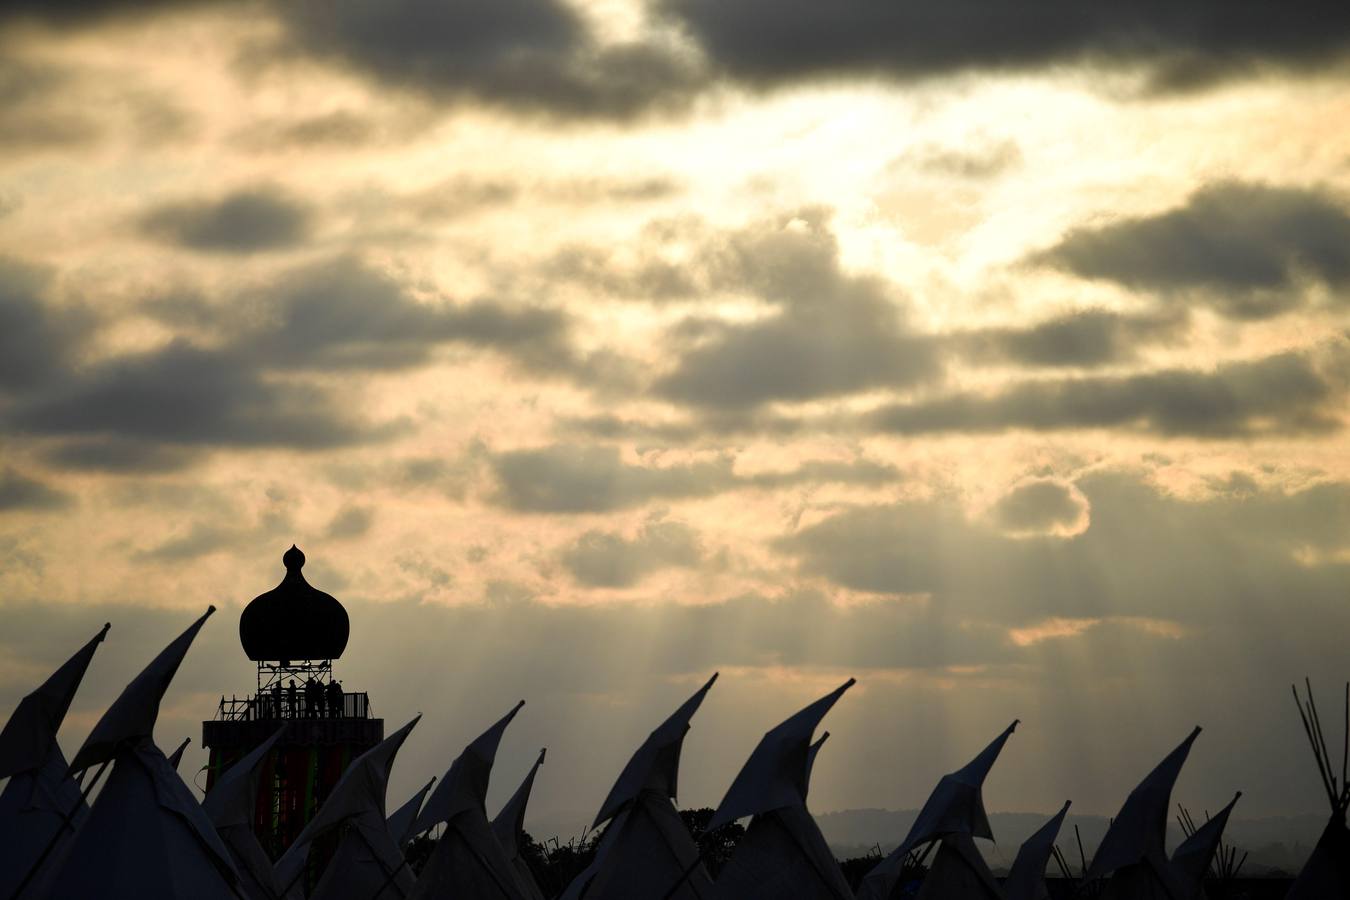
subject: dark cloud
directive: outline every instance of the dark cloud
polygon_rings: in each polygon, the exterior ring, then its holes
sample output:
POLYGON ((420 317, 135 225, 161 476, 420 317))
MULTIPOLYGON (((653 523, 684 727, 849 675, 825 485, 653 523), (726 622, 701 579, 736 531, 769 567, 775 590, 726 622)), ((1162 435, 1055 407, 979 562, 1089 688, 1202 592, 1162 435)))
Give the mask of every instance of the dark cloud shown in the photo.
POLYGON ((50 298, 51 275, 45 270, 0 256, 0 393, 30 388, 55 376, 67 364, 89 331, 91 320, 83 309, 57 306, 50 298))
POLYGON ((500 505, 521 512, 562 513, 602 512, 639 506, 654 499, 704 496, 722 490, 734 480, 729 460, 657 467, 626 463, 615 446, 555 445, 540 448, 505 452, 492 457, 492 468, 499 486, 493 500, 500 505))
POLYGON ((242 254, 292 247, 303 242, 310 231, 312 214, 306 205, 275 188, 259 186, 237 190, 222 197, 169 202, 150 209, 140 217, 140 226, 145 235, 197 251, 242 254))
POLYGON ((761 86, 815 79, 880 77, 905 81, 972 71, 1034 71, 1077 63, 1144 74, 1151 91, 1184 91, 1267 68, 1308 71, 1343 60, 1350 45, 1350 15, 1340 3, 1323 0, 1288 9, 1253 0, 1170 4, 1161 0, 1105 5, 1085 5, 1066 0, 1039 3, 1031 9, 967 0, 937 2, 816 4, 810 0, 752 0, 728 4, 715 0, 662 0, 660 6, 685 26, 716 68, 730 77, 761 86))
POLYGON ((1142 345, 1174 342, 1184 336, 1188 325, 1186 316, 1173 313, 1153 314, 1123 314, 1100 309, 1089 309, 1063 315, 1028 326, 984 329, 955 336, 951 341, 955 349, 976 364, 988 365, 1003 362, 1032 367, 1093 367, 1133 361, 1142 345))
POLYGON ((561 561, 577 582, 585 586, 604 588, 624 588, 633 586, 649 575, 662 569, 674 567, 693 568, 703 563, 704 551, 698 533, 684 523, 667 520, 656 520, 645 523, 636 535, 630 538, 621 534, 597 530, 588 531, 562 552, 561 561))
POLYGON ((384 129, 371 117, 349 110, 337 109, 329 112, 290 119, 265 119, 254 122, 239 133, 238 140, 246 148, 258 151, 336 149, 352 149, 372 144, 385 137, 384 129))
MULTIPOLYGON (((33 151, 84 145, 96 140, 103 132, 98 124, 87 116, 63 109, 55 101, 74 81, 73 73, 57 66, 22 59, 15 54, 0 59, 0 147, 12 152, 33 151)), ((0 5, 0 26, 3 25, 4 7, 0 5)))
POLYGON ((472 0, 450 4, 431 0, 360 0, 335 6, 318 0, 281 5, 277 11, 288 31, 287 45, 276 50, 277 55, 298 51, 346 67, 383 84, 440 100, 468 100, 556 117, 628 118, 653 109, 683 105, 702 81, 700 72, 684 55, 662 43, 599 44, 575 9, 557 0, 472 0))
POLYGON ((564 369, 577 363, 567 339, 570 322, 560 311, 538 307, 513 307, 484 299, 461 304, 418 300, 406 285, 355 258, 347 257, 291 271, 253 299, 253 320, 239 341, 240 351, 271 367, 337 369, 349 368, 396 369, 423 365, 437 346, 448 343, 494 349, 530 367, 545 370, 564 369))
POLYGON ((38 22, 60 28, 76 28, 96 25, 117 17, 140 17, 156 13, 178 10, 192 6, 202 6, 228 0, 7 0, 0 8, 0 25, 9 20, 38 22))
POLYGON ((187 467, 194 460, 194 454, 185 448, 156 443, 152 441, 118 437, 95 437, 86 439, 63 440, 48 449, 43 455, 48 464, 65 469, 94 471, 110 474, 138 474, 173 471, 187 467))
POLYGON ((1010 533, 1019 534, 1073 533, 1087 526, 1089 510, 1086 501, 1073 485, 1056 479, 1040 478, 1023 482, 1001 497, 991 510, 991 515, 995 523, 1010 533))
POLYGON ((693 346, 682 353, 674 369, 654 384, 655 393, 677 402, 710 409, 747 410, 775 401, 806 401, 880 387, 912 386, 932 379, 940 373, 940 360, 931 341, 910 331, 904 323, 905 308, 891 287, 877 279, 849 274, 840 267, 838 244, 821 210, 804 210, 723 236, 705 249, 697 277, 710 286, 757 297, 777 307, 776 313, 746 324, 692 319, 693 346))
POLYGON ((894 483, 904 476, 893 466, 864 459, 845 461, 807 461, 792 469, 738 475, 730 458, 665 466, 651 466, 624 461, 617 447, 606 445, 559 444, 496 454, 490 462, 498 485, 493 501, 516 511, 559 513, 603 512, 640 506, 653 500, 695 498, 736 490, 765 490, 817 484, 848 484, 872 486, 894 483))
POLYGON ((653 175, 633 179, 586 177, 530 180, 516 177, 489 178, 460 176, 398 198, 394 202, 401 208, 409 210, 419 219, 427 221, 449 220, 480 211, 525 202, 535 205, 551 203, 573 206, 607 203, 615 204, 648 202, 672 197, 682 188, 680 182, 671 176, 653 175))
POLYGON ((0 512, 15 510, 44 510, 64 508, 71 504, 71 498, 65 493, 37 480, 28 477, 10 468, 2 468, 0 472, 0 512))
POLYGON ((931 174, 976 180, 992 178, 1020 165, 1023 157, 1019 145, 1011 140, 994 141, 986 139, 974 139, 963 145, 940 145, 928 144, 915 147, 892 160, 887 167, 888 172, 902 174, 916 170, 931 174))
POLYGON ((871 424, 882 431, 900 434, 955 432, 983 433, 1011 430, 1052 431, 1095 428, 1127 429, 1170 437, 1221 439, 1324 433, 1342 428, 1346 390, 1350 380, 1346 347, 1341 343, 1314 351, 1284 353, 1252 361, 1226 363, 1211 370, 1171 369, 1132 375, 1026 380, 987 394, 964 392, 883 407, 872 415, 871 424))
POLYGON ((371 437, 376 430, 351 418, 332 397, 313 387, 270 379, 246 362, 222 352, 205 350, 180 341, 154 351, 117 358, 83 370, 48 390, 27 397, 8 411, 7 422, 11 428, 39 435, 103 438, 187 446, 284 447, 316 450, 349 444, 371 437))
POLYGON ((329 524, 325 533, 329 539, 338 540, 350 539, 363 536, 368 533, 373 524, 375 515, 371 508, 354 505, 348 505, 338 511, 329 524))
POLYGON ((1160 213, 1070 231, 1059 244, 1033 257, 1034 261, 1066 270, 1080 277, 1113 281, 1129 288, 1197 298, 1232 318, 1246 319, 1265 318, 1305 304, 1305 286, 1320 283, 1342 296, 1350 281, 1350 211, 1337 197, 1319 190, 1227 181, 1201 188, 1181 206, 1160 213))

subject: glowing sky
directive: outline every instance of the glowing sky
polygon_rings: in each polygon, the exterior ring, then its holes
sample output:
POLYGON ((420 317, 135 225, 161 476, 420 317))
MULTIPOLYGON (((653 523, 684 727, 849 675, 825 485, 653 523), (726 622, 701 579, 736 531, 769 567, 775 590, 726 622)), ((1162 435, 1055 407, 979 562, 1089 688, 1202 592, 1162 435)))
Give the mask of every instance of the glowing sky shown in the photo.
POLYGON ((114 626, 61 738, 70 752, 124 680, 209 602, 221 606, 184 668, 160 718, 160 745, 196 740, 218 697, 253 683, 234 631, 241 606, 281 578, 280 553, 294 541, 308 554, 307 577, 348 605, 355 634, 337 673, 394 726, 423 711, 394 779, 399 802, 522 696, 528 703, 503 743, 494 803, 504 799, 545 744, 534 809, 593 811, 640 738, 714 670, 722 672, 685 745, 681 805, 714 805, 760 733, 851 674, 860 683, 835 709, 813 783, 812 808, 910 807, 1015 717, 1024 721, 985 788, 990 809, 1111 813, 1140 775, 1198 723, 1206 727, 1177 791, 1194 808, 1216 807, 1242 788, 1244 816, 1322 810, 1287 684, 1310 674, 1331 698, 1350 671, 1350 469, 1345 425, 1350 378, 1350 7, 1343 3, 827 2, 812 0, 352 0, 348 2, 32 3, 0 12, 0 712, 110 619, 114 626))

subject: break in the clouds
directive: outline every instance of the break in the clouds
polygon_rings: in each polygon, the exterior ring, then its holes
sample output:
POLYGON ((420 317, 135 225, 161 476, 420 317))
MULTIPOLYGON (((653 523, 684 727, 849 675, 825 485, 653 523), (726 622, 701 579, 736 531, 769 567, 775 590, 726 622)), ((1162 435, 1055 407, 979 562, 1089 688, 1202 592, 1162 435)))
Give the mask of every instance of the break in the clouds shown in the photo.
POLYGON ((1071 230, 1058 244, 1035 257, 1041 262, 1061 268, 1083 278, 1115 281, 1129 288, 1188 298, 1197 297, 1223 314, 1240 319, 1261 319, 1308 304, 1307 289, 1324 285, 1334 302, 1343 302, 1350 279, 1350 208, 1331 191, 1228 181, 1205 186, 1189 197, 1183 205, 1155 214, 1071 230))
POLYGON ((238 254, 287 248, 302 243, 310 231, 311 211, 302 203, 273 187, 251 187, 234 191, 218 198, 172 200, 148 210, 140 219, 140 228, 149 236, 196 251, 238 254))
POLYGON ((1312 2, 1290 10, 1253 0, 1168 4, 1157 0, 1089 7, 1067 0, 1038 4, 1032 8, 999 6, 971 0, 879 4, 863 2, 823 5, 806 0, 723 3, 718 0, 663 0, 660 6, 688 28, 715 67, 735 78, 762 85, 845 77, 911 80, 978 71, 990 73, 1029 71, 1063 64, 1140 71, 1155 92, 1185 90, 1264 69, 1306 70, 1341 63, 1350 47, 1350 15, 1336 2, 1312 2))
POLYGON ((1347 349, 1343 340, 1311 351, 1284 353, 1260 359, 1223 364, 1211 370, 1177 368, 1136 374, 1027 379, 989 393, 955 392, 943 396, 884 406, 871 415, 871 423, 883 432, 912 435, 948 432, 988 433, 1008 430, 1059 431, 1078 429, 1122 429, 1172 437, 1224 439, 1328 433, 1343 428, 1347 386, 1347 349))

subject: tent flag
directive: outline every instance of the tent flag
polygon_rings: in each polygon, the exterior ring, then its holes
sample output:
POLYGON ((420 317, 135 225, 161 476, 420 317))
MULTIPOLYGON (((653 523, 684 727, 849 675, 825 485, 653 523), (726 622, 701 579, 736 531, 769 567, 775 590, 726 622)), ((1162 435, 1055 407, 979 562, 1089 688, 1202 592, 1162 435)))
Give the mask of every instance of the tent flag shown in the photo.
POLYGON ((1007 900, 1044 900, 1048 895, 1045 883, 1045 870, 1054 849, 1056 839, 1071 803, 1067 800, 1061 810, 1024 842, 1020 848, 1003 886, 1007 900))
POLYGON ((519 854, 518 841, 524 830, 524 820, 534 781, 539 769, 545 761, 546 748, 542 748, 535 762, 516 791, 491 822, 493 830, 509 857, 516 858, 519 854))
POLYGON ((39 770, 44 766, 55 743, 57 733, 98 646, 104 639, 111 625, 105 623, 102 629, 41 685, 21 700, 0 734, 0 780, 22 772, 39 770))
MULTIPOLYGON (((904 841, 865 876, 858 892, 860 898, 883 900, 889 896, 904 867, 906 856, 917 847, 950 834, 962 834, 993 839, 982 797, 983 782, 1020 720, 1015 720, 968 764, 955 772, 943 776, 925 803, 904 841)), ((953 846, 953 852, 962 849, 953 846)))
POLYGON ((673 800, 677 794, 679 761, 684 738, 691 726, 691 720, 718 677, 716 671, 709 680, 659 726, 652 732, 630 759, 605 800, 592 826, 596 828, 613 817, 627 804, 632 803, 643 790, 655 791, 673 800))
POLYGON ((1171 792, 1193 744, 1201 729, 1197 726, 1186 739, 1154 768, 1131 793, 1109 827, 1092 860, 1087 877, 1091 879, 1107 875, 1121 867, 1147 861, 1153 865, 1161 878, 1167 878, 1165 838, 1169 814, 1171 792))
POLYGON ((420 713, 407 724, 353 761, 343 773, 320 809, 273 867, 278 883, 287 891, 304 869, 312 841, 348 821, 374 831, 376 825, 387 832, 386 795, 388 780, 398 751, 421 717, 420 713))
POLYGON ((191 738, 189 737, 184 739, 176 749, 172 753, 168 755, 167 760, 173 769, 177 771, 180 765, 182 758, 187 747, 191 742, 191 738))
POLYGON ((1219 845, 1232 810, 1242 794, 1238 791, 1231 801, 1216 815, 1198 828, 1174 850, 1171 861, 1174 872, 1189 892, 1188 896, 1197 896, 1219 845))
POLYGON ((480 809, 486 818, 485 803, 490 773, 503 733, 525 703, 522 699, 504 716, 468 745, 454 761, 434 790, 416 819, 413 828, 413 835, 422 833, 438 824, 446 822, 465 809, 480 809))
POLYGON ((804 802, 811 740, 816 727, 845 691, 857 682, 851 678, 841 686, 808 706, 765 734, 736 777, 707 826, 710 831, 740 818, 784 807, 798 805, 804 802))
POLYGON ((413 794, 411 798, 388 816, 387 823, 391 835, 402 849, 410 842, 414 835, 412 828, 427 793, 436 781, 436 777, 432 776, 430 780, 421 788, 413 794))
POLYGON ((69 770, 73 773, 112 759, 122 745, 152 736, 161 701, 198 631, 216 609, 210 605, 207 611, 161 652, 122 692, 100 719, 71 763, 69 770))

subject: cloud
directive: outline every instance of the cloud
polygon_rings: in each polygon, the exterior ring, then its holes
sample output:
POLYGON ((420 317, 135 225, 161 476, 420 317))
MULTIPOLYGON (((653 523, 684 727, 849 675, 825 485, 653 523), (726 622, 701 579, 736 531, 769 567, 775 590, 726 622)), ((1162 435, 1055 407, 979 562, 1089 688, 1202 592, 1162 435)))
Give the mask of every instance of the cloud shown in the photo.
POLYGON ((492 501, 507 508, 524 512, 569 513, 604 512, 638 507, 653 500, 698 498, 735 490, 769 490, 795 486, 832 483, 876 486, 900 481, 902 474, 895 466, 860 458, 849 461, 810 460, 790 469, 737 474, 730 458, 663 466, 650 466, 623 461, 618 448, 610 445, 558 444, 494 454, 491 464, 498 486, 492 501))
POLYGON ((50 389, 30 395, 7 411, 6 422, 12 428, 38 435, 102 438, 140 442, 158 442, 197 448, 216 446, 322 449, 351 444, 371 437, 377 430, 353 418, 327 394, 315 387, 267 378, 255 368, 225 353, 200 348, 177 340, 162 349, 115 358, 78 372, 50 389))
POLYGON ((137 474, 173 471, 187 467, 193 461, 194 455, 186 449, 133 438, 103 436, 60 441, 43 452, 43 458, 50 464, 64 469, 101 472, 108 474, 137 474))
POLYGON ((231 254, 243 254, 288 248, 302 243, 310 233, 312 214, 306 205, 275 188, 264 186, 237 189, 219 198, 173 201, 151 208, 140 217, 140 229, 148 236, 192 250, 231 254))
POLYGON ((1231 318, 1262 319, 1305 305, 1305 287, 1321 283, 1339 296, 1350 283, 1350 210, 1334 195, 1314 189, 1227 181, 1200 188, 1182 205, 1160 213, 1072 230, 1056 245, 1034 256, 1032 260, 1084 278, 1113 281, 1129 288, 1197 299, 1231 318))
POLYGON ((1174 342, 1184 336, 1188 325, 1187 317, 1175 313, 1125 314, 1099 309, 1088 309, 1069 313, 1024 327, 990 328, 956 335, 950 340, 954 349, 980 366, 1007 362, 1022 366, 1045 367, 1094 367, 1134 361, 1141 346, 1174 342))
POLYGON ((626 119, 656 109, 682 106, 702 83, 701 73, 685 56, 664 42, 599 43, 574 8, 557 0, 470 0, 449 4, 432 0, 358 0, 336 6, 317 0, 305 0, 276 9, 287 30, 287 40, 271 52, 278 58, 297 51, 340 66, 391 88, 405 89, 438 101, 464 100, 557 118, 626 119))
POLYGON ((194 5, 201 6, 222 0, 57 0, 51 3, 44 0, 9 0, 0 9, 0 25, 6 20, 29 20, 60 28, 77 28, 97 25, 116 17, 138 17, 166 11, 173 11, 194 5))
POLYGON ((1014 141, 973 138, 960 145, 926 144, 914 147, 892 160, 887 166, 888 173, 901 174, 916 170, 930 174, 975 180, 994 178, 1021 164, 1023 157, 1019 145, 1014 141))
POLYGON ((1292 11, 1249 0, 1234 3, 1202 2, 1180 6, 1154 2, 1086 6, 1066 0, 1042 3, 1031 9, 964 0, 954 2, 858 3, 825 7, 808 0, 752 0, 730 4, 714 0, 663 0, 660 7, 685 27, 716 69, 730 78, 763 87, 795 82, 844 78, 885 78, 903 82, 966 72, 1034 71, 1079 64, 1142 74, 1149 89, 1158 92, 1185 91, 1270 68, 1292 71, 1311 71, 1343 60, 1350 45, 1350 16, 1339 3, 1315 2, 1292 11))
POLYGON ((623 462, 617 447, 596 445, 553 445, 540 448, 510 451, 495 455, 490 462, 499 486, 492 499, 498 504, 519 512, 560 513, 602 512, 635 507, 654 499, 704 496, 721 490, 732 481, 731 462, 724 460, 658 467, 651 467, 623 462))
POLYGON ((992 518, 999 527, 1013 535, 1048 534, 1071 536, 1085 530, 1089 524, 1089 508, 1087 500, 1071 483, 1049 478, 1038 478, 1026 481, 1016 486, 996 502, 991 511, 992 518))
POLYGON ((1329 433, 1343 427, 1343 406, 1350 374, 1350 352, 1343 341, 1302 352, 1287 352, 1250 361, 1228 362, 1207 370, 1177 368, 1129 375, 1024 380, 989 393, 955 392, 934 398, 883 406, 870 416, 870 425, 883 432, 907 435, 948 432, 983 433, 1013 430, 1046 431, 1107 428, 1149 433, 1164 437, 1230 439, 1269 435, 1301 435, 1329 433))
POLYGON ((65 493, 37 480, 25 476, 11 468, 0 469, 0 511, 25 510, 47 510, 64 508, 71 504, 71 498, 65 493))
POLYGON ((89 331, 90 318, 81 308, 59 307, 50 298, 51 275, 47 271, 15 260, 0 257, 0 393, 30 388, 54 377, 69 362, 89 331))
POLYGON ((330 522, 325 533, 328 538, 340 540, 349 539, 360 537, 368 533, 374 521, 374 510, 367 507, 348 505, 339 510, 330 522))
POLYGON ((655 520, 644 523, 636 535, 630 538, 618 533, 595 530, 587 531, 562 552, 561 561, 577 582, 588 587, 623 588, 634 586, 649 574, 670 567, 695 568, 704 560, 704 551, 697 532, 684 523, 666 520, 655 520))

